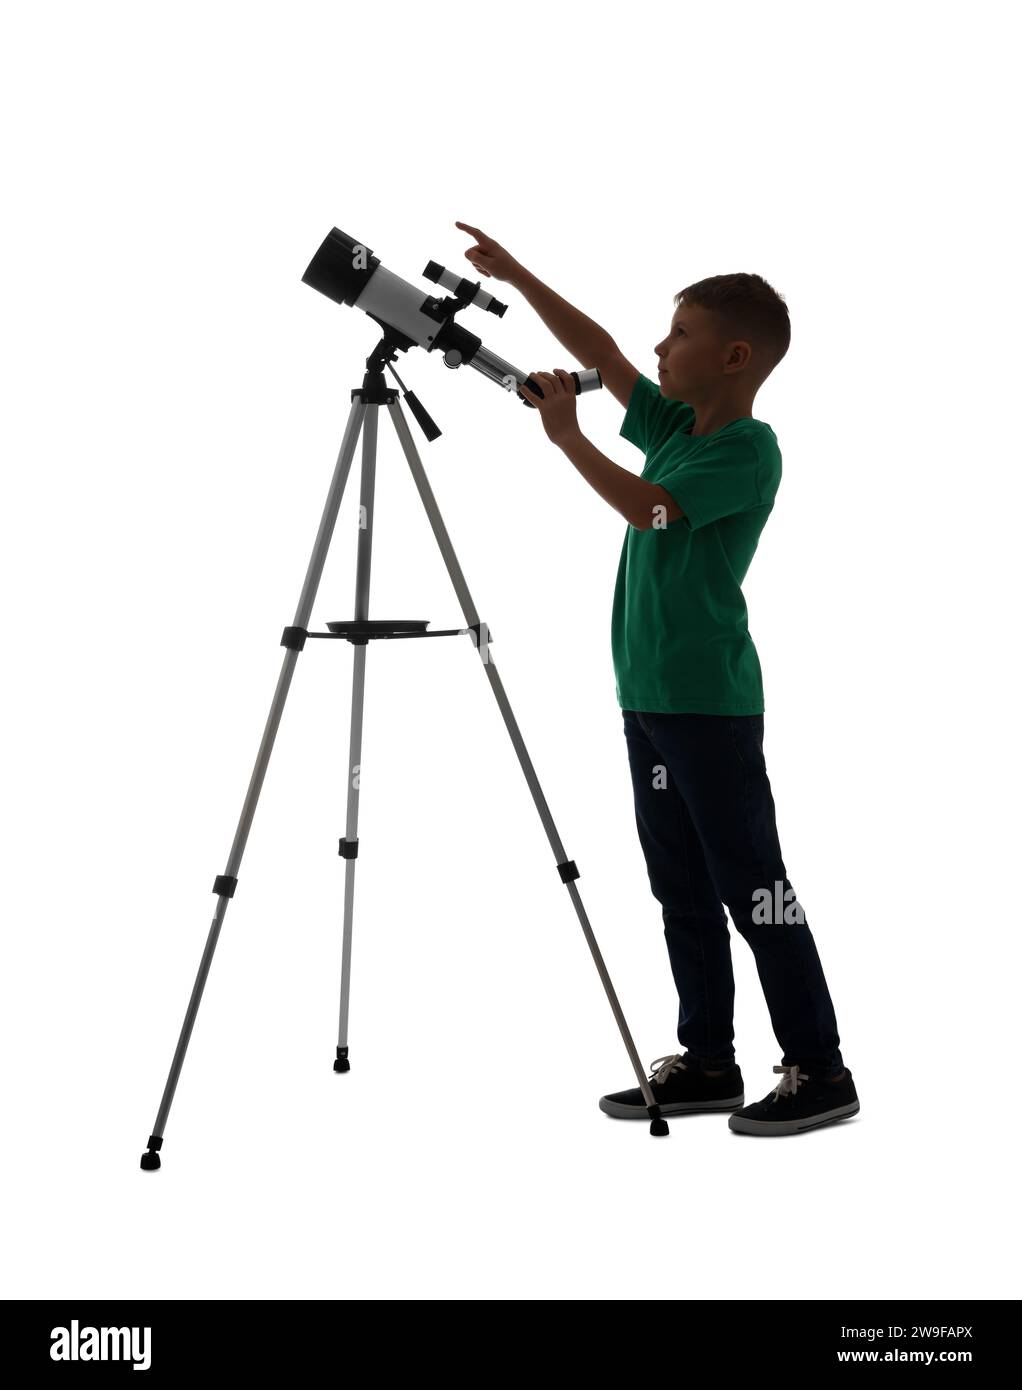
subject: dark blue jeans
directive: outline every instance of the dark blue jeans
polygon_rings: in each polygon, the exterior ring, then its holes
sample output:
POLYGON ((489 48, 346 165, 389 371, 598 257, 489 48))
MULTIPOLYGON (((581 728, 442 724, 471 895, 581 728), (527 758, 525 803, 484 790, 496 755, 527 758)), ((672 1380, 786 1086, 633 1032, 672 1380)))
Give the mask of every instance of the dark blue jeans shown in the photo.
POLYGON ((654 897, 660 902, 670 963, 680 1001, 677 1035, 680 1045, 713 1069, 734 1062, 734 981, 724 904, 736 929, 751 947, 783 1062, 826 1077, 840 1074, 843 1067, 835 1014, 814 939, 786 874, 777 834, 774 805, 763 754, 763 715, 729 716, 688 713, 661 714, 623 710, 634 796, 636 823, 654 897))

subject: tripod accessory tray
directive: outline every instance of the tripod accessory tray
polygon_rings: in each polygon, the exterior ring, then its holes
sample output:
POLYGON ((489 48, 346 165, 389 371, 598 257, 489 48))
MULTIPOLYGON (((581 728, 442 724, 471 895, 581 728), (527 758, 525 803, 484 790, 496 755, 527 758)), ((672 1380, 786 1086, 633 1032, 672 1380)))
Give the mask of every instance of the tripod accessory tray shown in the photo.
POLYGON ((330 633, 356 643, 361 644, 371 639, 411 636, 427 635, 428 620, 384 620, 356 619, 352 620, 328 622, 326 625, 330 633))
POLYGON ((427 631, 428 620, 353 620, 327 622, 328 631, 323 633, 311 632, 302 627, 290 626, 284 628, 280 644, 289 649, 302 651, 307 638, 342 638, 356 645, 365 645, 369 640, 378 639, 425 638, 474 633, 477 647, 482 639, 480 629, 486 628, 486 643, 493 643, 493 635, 487 624, 482 622, 463 628, 427 631))

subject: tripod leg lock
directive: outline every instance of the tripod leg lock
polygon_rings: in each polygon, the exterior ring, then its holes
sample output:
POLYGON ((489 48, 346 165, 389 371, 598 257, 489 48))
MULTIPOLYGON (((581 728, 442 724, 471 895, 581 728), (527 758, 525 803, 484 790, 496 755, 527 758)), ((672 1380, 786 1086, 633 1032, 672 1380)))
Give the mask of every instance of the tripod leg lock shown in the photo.
POLYGON ((558 872, 563 883, 567 883, 571 881, 576 880, 579 876, 579 872, 573 859, 557 865, 558 872))
POLYGON ((358 838, 351 840, 342 837, 339 841, 339 855, 347 859, 353 859, 357 857, 358 849, 358 838))
POLYGON ((280 645, 292 650, 301 651, 308 636, 308 630, 301 627, 289 626, 284 628, 280 645))
POLYGON ((234 894, 238 881, 236 877, 224 875, 218 875, 215 880, 213 888, 213 892, 219 896, 222 895, 232 898, 234 894))

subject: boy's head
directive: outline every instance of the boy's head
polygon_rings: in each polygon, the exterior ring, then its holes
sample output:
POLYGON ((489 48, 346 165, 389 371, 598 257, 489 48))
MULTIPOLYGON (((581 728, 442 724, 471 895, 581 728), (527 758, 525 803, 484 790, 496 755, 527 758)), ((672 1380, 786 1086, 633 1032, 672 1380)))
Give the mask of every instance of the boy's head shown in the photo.
POLYGON ((790 340, 789 312, 783 298, 758 274, 736 273, 706 278, 687 287, 675 295, 675 310, 668 335, 654 348, 660 361, 659 384, 663 395, 679 401, 703 400, 729 385, 751 398, 787 351, 790 340))

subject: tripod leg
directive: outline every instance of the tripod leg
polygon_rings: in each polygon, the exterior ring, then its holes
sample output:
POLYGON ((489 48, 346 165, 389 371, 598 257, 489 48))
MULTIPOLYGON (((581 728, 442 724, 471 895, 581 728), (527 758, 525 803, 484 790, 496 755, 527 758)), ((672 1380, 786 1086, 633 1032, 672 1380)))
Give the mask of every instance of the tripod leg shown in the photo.
POLYGON ((575 863, 568 860, 529 754, 489 650, 485 635, 486 629, 479 617, 407 424, 397 401, 388 408, 467 623, 474 630, 483 666, 517 755, 554 854, 559 875, 567 888, 601 979, 651 1119, 650 1133, 665 1136, 669 1131, 651 1090, 575 883, 579 873, 575 863))
MULTIPOLYGON (((350 1070, 348 1050, 348 1017, 355 864, 358 848, 357 832, 367 641, 354 645, 345 837, 340 842, 339 852, 345 859, 345 869, 342 968, 338 1036, 334 1070, 341 1073, 350 1070)), ((368 619, 371 558, 373 530, 378 406, 371 405, 366 416, 362 439, 363 447, 359 518, 360 524, 356 565, 355 620, 368 619)))
POLYGON ((165 1127, 228 903, 235 890, 239 870, 299 652, 303 644, 366 407, 360 400, 353 401, 294 621, 281 640, 287 648, 225 873, 216 877, 214 888, 218 901, 153 1130, 140 1165, 145 1170, 158 1169, 165 1127))

